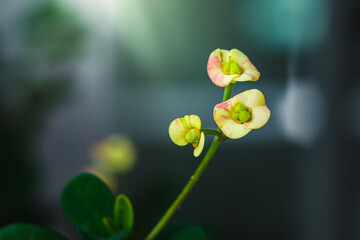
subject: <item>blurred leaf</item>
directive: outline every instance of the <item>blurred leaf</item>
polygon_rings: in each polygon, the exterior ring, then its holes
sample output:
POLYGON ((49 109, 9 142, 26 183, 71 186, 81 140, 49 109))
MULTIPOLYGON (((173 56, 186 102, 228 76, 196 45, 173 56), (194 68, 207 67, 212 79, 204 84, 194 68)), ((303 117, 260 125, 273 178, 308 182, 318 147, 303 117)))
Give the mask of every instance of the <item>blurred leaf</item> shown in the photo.
POLYGON ((24 16, 23 26, 25 34, 25 44, 36 51, 35 52, 50 60, 62 60, 72 58, 79 54, 82 49, 85 31, 85 29, 80 22, 76 13, 67 8, 58 1, 46 1, 42 3, 29 13, 24 16))
POLYGON ((210 231, 205 231, 200 225, 195 222, 183 222, 177 224, 166 227, 159 235, 156 239, 159 240, 183 240, 187 239, 196 240, 210 240, 214 239, 210 231))
POLYGON ((121 232, 108 238, 108 240, 126 240, 130 239, 133 234, 133 231, 130 229, 126 229, 121 232))
POLYGON ((91 236, 87 233, 78 228, 78 231, 80 235, 82 240, 106 240, 106 238, 101 239, 97 238, 91 236))
POLYGON ((134 219, 133 208, 131 202, 123 193, 116 198, 114 210, 115 222, 120 229, 121 230, 128 229, 132 229, 134 219))
POLYGON ((0 230, 0 240, 66 240, 66 238, 55 232, 48 229, 28 224, 14 224, 6 227, 0 230))
POLYGON ((187 239, 196 240, 206 240, 205 233, 202 227, 201 227, 197 225, 191 225, 186 227, 185 227, 180 230, 176 233, 174 235, 171 239, 174 240, 189 240, 187 239))
POLYGON ((110 234, 113 235, 121 231, 119 229, 118 227, 112 218, 106 217, 107 218, 103 218, 103 222, 107 229, 110 234))
POLYGON ((93 237, 98 238, 106 238, 110 236, 103 222, 103 218, 113 216, 114 197, 109 189, 100 179, 93 175, 88 173, 83 173, 78 175, 67 184, 63 190, 61 201, 62 209, 64 213, 71 222, 84 232, 93 237))

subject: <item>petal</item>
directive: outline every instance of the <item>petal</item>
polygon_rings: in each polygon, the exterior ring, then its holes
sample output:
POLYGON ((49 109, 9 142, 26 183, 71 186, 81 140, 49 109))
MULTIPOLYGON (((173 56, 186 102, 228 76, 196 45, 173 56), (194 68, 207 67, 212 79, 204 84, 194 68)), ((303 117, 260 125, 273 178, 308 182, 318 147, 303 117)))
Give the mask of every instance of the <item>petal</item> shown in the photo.
POLYGON ((251 116, 251 121, 244 123, 245 126, 251 129, 256 129, 260 128, 266 124, 270 116, 270 110, 264 105, 265 106, 261 106, 253 108, 252 109, 252 114, 251 112, 252 118, 251 116))
POLYGON ((204 147, 205 137, 204 133, 202 131, 201 133, 200 140, 198 145, 199 146, 195 147, 194 152, 194 156, 197 157, 200 155, 204 147))
POLYGON ((227 122, 224 126, 220 127, 220 128, 222 131, 227 137, 232 139, 236 139, 240 138, 244 136, 252 130, 243 124, 238 123, 231 119, 231 120, 227 122))
POLYGON ((230 121, 232 121, 232 119, 229 112, 233 107, 231 100, 227 100, 227 101, 217 104, 214 108, 213 114, 214 118, 215 121, 220 128, 221 128, 225 125, 230 121))
POLYGON ((196 115, 186 115, 182 118, 180 118, 180 120, 182 123, 184 128, 187 129, 195 128, 200 129, 201 127, 201 122, 200 118, 196 115))
POLYGON ((214 109, 214 119, 216 123, 220 128, 225 135, 229 138, 234 139, 240 138, 244 136, 249 132, 252 130, 243 124, 242 124, 235 122, 230 115, 230 111, 233 108, 232 99, 228 99, 230 100, 223 102, 216 105, 214 109))
POLYGON ((257 69, 251 62, 246 55, 237 49, 233 49, 229 52, 228 57, 239 64, 242 70, 242 74, 237 77, 234 78, 233 81, 257 81, 260 77, 260 73, 257 69))
POLYGON ((239 50, 237 49, 230 49, 232 50, 228 51, 228 55, 227 57, 232 60, 236 62, 241 66, 242 66, 241 63, 246 63, 248 59, 248 57, 243 53, 239 50))
POLYGON ((243 92, 237 95, 230 99, 233 105, 235 105, 238 103, 240 103, 246 106, 247 107, 254 108, 256 107, 265 105, 265 98, 261 91, 260 91, 256 89, 252 89, 243 92))
POLYGON ((191 128, 195 128, 200 130, 201 126, 201 122, 200 118, 196 115, 190 115, 190 124, 191 128))
POLYGON ((224 74, 222 70, 222 66, 225 60, 227 61, 227 58, 229 51, 225 50, 218 49, 214 51, 210 55, 207 66, 207 71, 210 78, 214 84, 220 87, 225 87, 235 78, 240 76, 238 75, 228 75, 224 74))
POLYGON ((186 128, 185 128, 183 123, 180 118, 176 118, 178 119, 173 120, 170 125, 169 128, 169 134, 171 139, 176 145, 183 146, 187 144, 188 142, 185 140, 186 128))

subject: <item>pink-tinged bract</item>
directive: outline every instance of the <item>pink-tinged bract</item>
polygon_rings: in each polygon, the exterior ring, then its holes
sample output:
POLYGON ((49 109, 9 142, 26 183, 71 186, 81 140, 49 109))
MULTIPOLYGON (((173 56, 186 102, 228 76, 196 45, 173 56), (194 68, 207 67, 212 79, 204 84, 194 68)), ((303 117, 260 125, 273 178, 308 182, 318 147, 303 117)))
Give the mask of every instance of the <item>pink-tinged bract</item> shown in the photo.
POLYGON ((233 139, 237 139, 242 137, 249 133, 252 129, 256 129, 260 128, 265 125, 268 120, 270 116, 270 111, 265 104, 265 99, 263 94, 259 90, 255 89, 251 89, 241 93, 226 101, 218 104, 214 108, 214 119, 217 124, 220 128, 223 133, 229 138, 233 139), (239 104, 243 104, 248 110, 251 114, 250 120, 246 122, 242 122, 233 118, 234 108, 239 104))
POLYGON ((256 81, 260 78, 260 73, 257 69, 251 62, 246 55, 237 49, 233 49, 229 51, 221 49, 217 49, 211 53, 208 62, 207 67, 207 71, 210 78, 214 84, 220 87, 226 87, 232 82, 252 81, 256 81), (242 72, 234 74, 226 73, 223 70, 224 65, 230 61, 236 63, 240 68, 242 72))

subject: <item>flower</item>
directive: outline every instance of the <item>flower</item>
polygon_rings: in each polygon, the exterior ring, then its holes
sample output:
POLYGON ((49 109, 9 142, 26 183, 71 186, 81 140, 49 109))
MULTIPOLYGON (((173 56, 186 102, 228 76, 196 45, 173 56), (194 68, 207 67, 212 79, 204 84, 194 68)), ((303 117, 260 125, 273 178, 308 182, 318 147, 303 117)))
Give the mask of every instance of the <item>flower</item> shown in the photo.
POLYGON ((194 148, 194 156, 197 157, 200 155, 204 147, 205 137, 203 132, 201 132, 201 122, 200 118, 196 115, 185 115, 184 117, 175 119, 171 123, 169 127, 169 134, 171 139, 176 145, 180 146, 184 146, 191 142, 194 148))
POLYGON ((212 52, 209 58, 207 66, 208 75, 214 84, 220 87, 224 87, 228 86, 231 82, 240 81, 238 82, 247 81, 257 81, 260 76, 260 72, 256 68, 250 61, 247 56, 237 49, 233 49, 229 51, 221 49, 217 49, 212 52))
POLYGON ((252 89, 243 92, 224 102, 217 104, 214 108, 214 119, 217 124, 225 135, 229 138, 233 139, 237 139, 243 137, 253 129, 258 129, 265 125, 268 120, 270 116, 270 111, 265 104, 265 99, 263 93, 256 89, 252 89))
POLYGON ((133 168, 136 162, 136 152, 135 148, 130 140, 124 136, 117 134, 113 134, 97 143, 91 150, 91 156, 94 161, 95 165, 99 168, 107 172, 117 173, 121 173, 129 171, 133 168))

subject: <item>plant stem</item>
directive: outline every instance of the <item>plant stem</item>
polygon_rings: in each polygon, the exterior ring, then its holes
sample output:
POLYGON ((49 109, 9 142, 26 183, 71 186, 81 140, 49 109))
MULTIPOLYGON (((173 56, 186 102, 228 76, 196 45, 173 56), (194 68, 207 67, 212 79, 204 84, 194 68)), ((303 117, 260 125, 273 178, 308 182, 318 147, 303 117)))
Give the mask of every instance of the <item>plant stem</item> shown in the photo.
POLYGON ((201 129, 201 133, 202 131, 205 135, 212 134, 220 138, 221 138, 221 132, 220 132, 217 130, 213 129, 209 129, 201 128, 200 131, 201 129))
POLYGON ((184 188, 181 193, 173 203, 157 224, 145 239, 146 240, 151 240, 155 238, 160 232, 164 227, 176 211, 180 206, 192 189, 202 174, 218 148, 221 143, 224 139, 215 136, 213 141, 208 150, 205 156, 196 171, 192 176, 189 181, 184 188))
POLYGON ((223 101, 227 101, 231 96, 231 93, 233 88, 235 84, 236 83, 231 83, 226 87, 225 88, 223 97, 223 101))
MULTIPOLYGON (((208 164, 214 155, 216 151, 222 142, 228 138, 223 134, 219 127, 218 130, 208 129, 200 129, 206 134, 213 134, 215 135, 214 139, 207 152, 205 156, 195 172, 191 177, 189 181, 184 188, 180 194, 173 203, 160 220, 155 226, 145 239, 146 240, 153 240, 157 236, 177 210, 188 195, 206 168, 208 164)), ((231 97, 231 93, 235 83, 231 83, 224 89, 223 101, 227 100, 231 97)))
MULTIPOLYGON (((223 98, 223 102, 228 100, 231 96, 232 91, 235 84, 236 83, 230 83, 229 85, 225 87, 224 92, 223 98)), ((217 130, 217 131, 222 133, 221 129, 220 128, 219 126, 217 130)))

